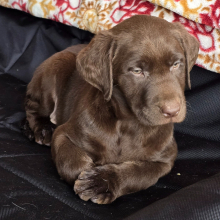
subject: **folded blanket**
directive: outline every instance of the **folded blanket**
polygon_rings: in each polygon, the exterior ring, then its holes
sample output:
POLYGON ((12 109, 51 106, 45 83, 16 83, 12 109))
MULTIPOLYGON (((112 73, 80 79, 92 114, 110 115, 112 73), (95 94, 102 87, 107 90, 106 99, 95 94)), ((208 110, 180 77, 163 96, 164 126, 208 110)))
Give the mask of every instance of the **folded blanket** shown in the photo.
POLYGON ((106 30, 111 28, 122 21, 136 14, 146 14, 163 18, 170 22, 181 22, 190 34, 194 35, 200 42, 200 49, 198 58, 196 64, 204 68, 220 73, 220 8, 220 0, 150 0, 146 1, 138 0, 86 0, 0 0, 0 5, 17 9, 30 13, 35 16, 54 20, 65 24, 74 26, 89 31, 93 33, 97 33, 101 30, 106 30))
POLYGON ((196 21, 198 23, 205 24, 216 28, 220 28, 220 1, 218 0, 147 0, 150 2, 161 6, 179 14, 184 17, 190 20, 196 21))

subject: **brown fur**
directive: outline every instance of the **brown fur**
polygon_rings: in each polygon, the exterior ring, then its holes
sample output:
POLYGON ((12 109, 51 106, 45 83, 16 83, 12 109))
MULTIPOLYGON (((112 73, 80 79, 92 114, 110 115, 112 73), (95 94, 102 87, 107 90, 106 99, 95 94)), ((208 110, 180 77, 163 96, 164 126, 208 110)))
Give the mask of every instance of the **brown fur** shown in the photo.
POLYGON ((90 200, 96 203, 103 204, 110 203, 120 196, 145 189, 157 182, 159 178, 168 173, 172 167, 177 154, 177 146, 173 136, 173 123, 184 121, 186 113, 186 107, 184 95, 185 84, 190 88, 190 78, 189 73, 195 62, 197 57, 199 45, 196 39, 189 34, 180 24, 173 24, 159 18, 140 15, 126 20, 110 30, 98 33, 88 45, 73 46, 61 52, 57 53, 45 61, 36 71, 32 80, 28 86, 26 100, 27 121, 37 143, 51 145, 53 158, 59 174, 64 180, 73 185, 76 193, 85 201, 90 200), (50 120, 57 126, 53 134, 54 127, 50 120))

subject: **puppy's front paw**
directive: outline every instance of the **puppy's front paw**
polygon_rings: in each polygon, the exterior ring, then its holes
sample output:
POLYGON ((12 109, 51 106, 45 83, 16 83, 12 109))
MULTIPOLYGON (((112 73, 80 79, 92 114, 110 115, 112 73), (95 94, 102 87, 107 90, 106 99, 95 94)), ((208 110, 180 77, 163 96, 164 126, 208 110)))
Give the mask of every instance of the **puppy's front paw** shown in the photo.
POLYGON ((114 201, 117 197, 117 177, 115 172, 111 170, 107 169, 107 170, 104 168, 100 166, 101 167, 96 167, 86 171, 81 172, 81 174, 77 177, 79 178, 75 181, 74 190, 76 194, 78 194, 81 199, 88 202, 89 198, 92 202, 99 204, 108 204, 114 201))
POLYGON ((44 145, 50 146, 52 138, 53 132, 56 127, 55 125, 50 122, 48 123, 43 124, 36 129, 34 133, 35 141, 36 142, 39 144, 44 145))
POLYGON ((34 140, 34 133, 30 128, 29 124, 26 118, 21 122, 20 126, 22 133, 27 137, 28 137, 29 140, 32 141, 34 140))

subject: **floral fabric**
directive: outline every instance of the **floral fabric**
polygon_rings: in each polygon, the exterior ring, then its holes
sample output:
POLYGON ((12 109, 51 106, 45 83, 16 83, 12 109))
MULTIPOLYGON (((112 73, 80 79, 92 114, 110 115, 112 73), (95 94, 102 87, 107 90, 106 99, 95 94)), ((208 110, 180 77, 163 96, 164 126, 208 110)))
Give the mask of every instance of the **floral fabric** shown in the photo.
POLYGON ((0 6, 9 7, 27 12, 35 16, 54 20, 65 24, 74 26, 89 31, 93 33, 97 33, 101 30, 106 30, 111 28, 122 21, 136 14, 146 14, 162 18, 170 22, 181 22, 190 34, 194 35, 200 41, 200 49, 198 58, 196 64, 212 71, 220 73, 220 0, 149 0, 147 1, 139 0, 62 0, 0 0, 0 6))

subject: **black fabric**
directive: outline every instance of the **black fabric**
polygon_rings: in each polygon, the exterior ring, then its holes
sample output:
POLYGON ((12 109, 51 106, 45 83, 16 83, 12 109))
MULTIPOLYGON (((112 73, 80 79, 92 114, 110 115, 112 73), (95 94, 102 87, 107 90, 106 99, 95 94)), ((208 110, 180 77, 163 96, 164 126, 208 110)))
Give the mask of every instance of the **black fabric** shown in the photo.
POLYGON ((8 73, 26 82, 30 81, 33 75, 34 70, 46 59, 55 53, 64 49, 71 45, 89 42, 93 36, 91 33, 77 29, 77 28, 69 26, 49 20, 37 18, 27 13, 6 8, 0 7, 0 71, 3 73, 8 73))
POLYGON ((219 174, 207 179, 199 182, 189 187, 187 187, 179 191, 164 199, 160 200, 129 217, 125 219, 128 220, 187 220, 202 220, 200 219, 209 220, 220 220, 220 190, 219 186, 220 180, 220 174, 219 174))
POLYGON ((187 101, 190 102, 186 121, 177 125, 175 135, 179 150, 178 158, 171 173, 160 179, 158 183, 146 190, 119 198, 110 205, 98 205, 80 200, 74 193, 72 187, 62 181, 58 175, 51 158, 50 148, 29 141, 21 134, 19 124, 25 115, 23 103, 26 89, 26 82, 30 81, 35 68, 44 60, 55 52, 63 49, 68 46, 89 41, 93 35, 81 30, 51 21, 33 17, 25 13, 0 7, 0 140, 0 219, 26 219, 30 220, 49 219, 80 219, 122 219, 128 216, 132 219, 193 219, 212 220, 219 219, 219 206, 220 202, 219 185, 219 175, 212 176, 220 172, 220 138, 219 132, 220 124, 219 103, 220 75, 195 66, 191 72, 192 90, 186 92, 187 101))

